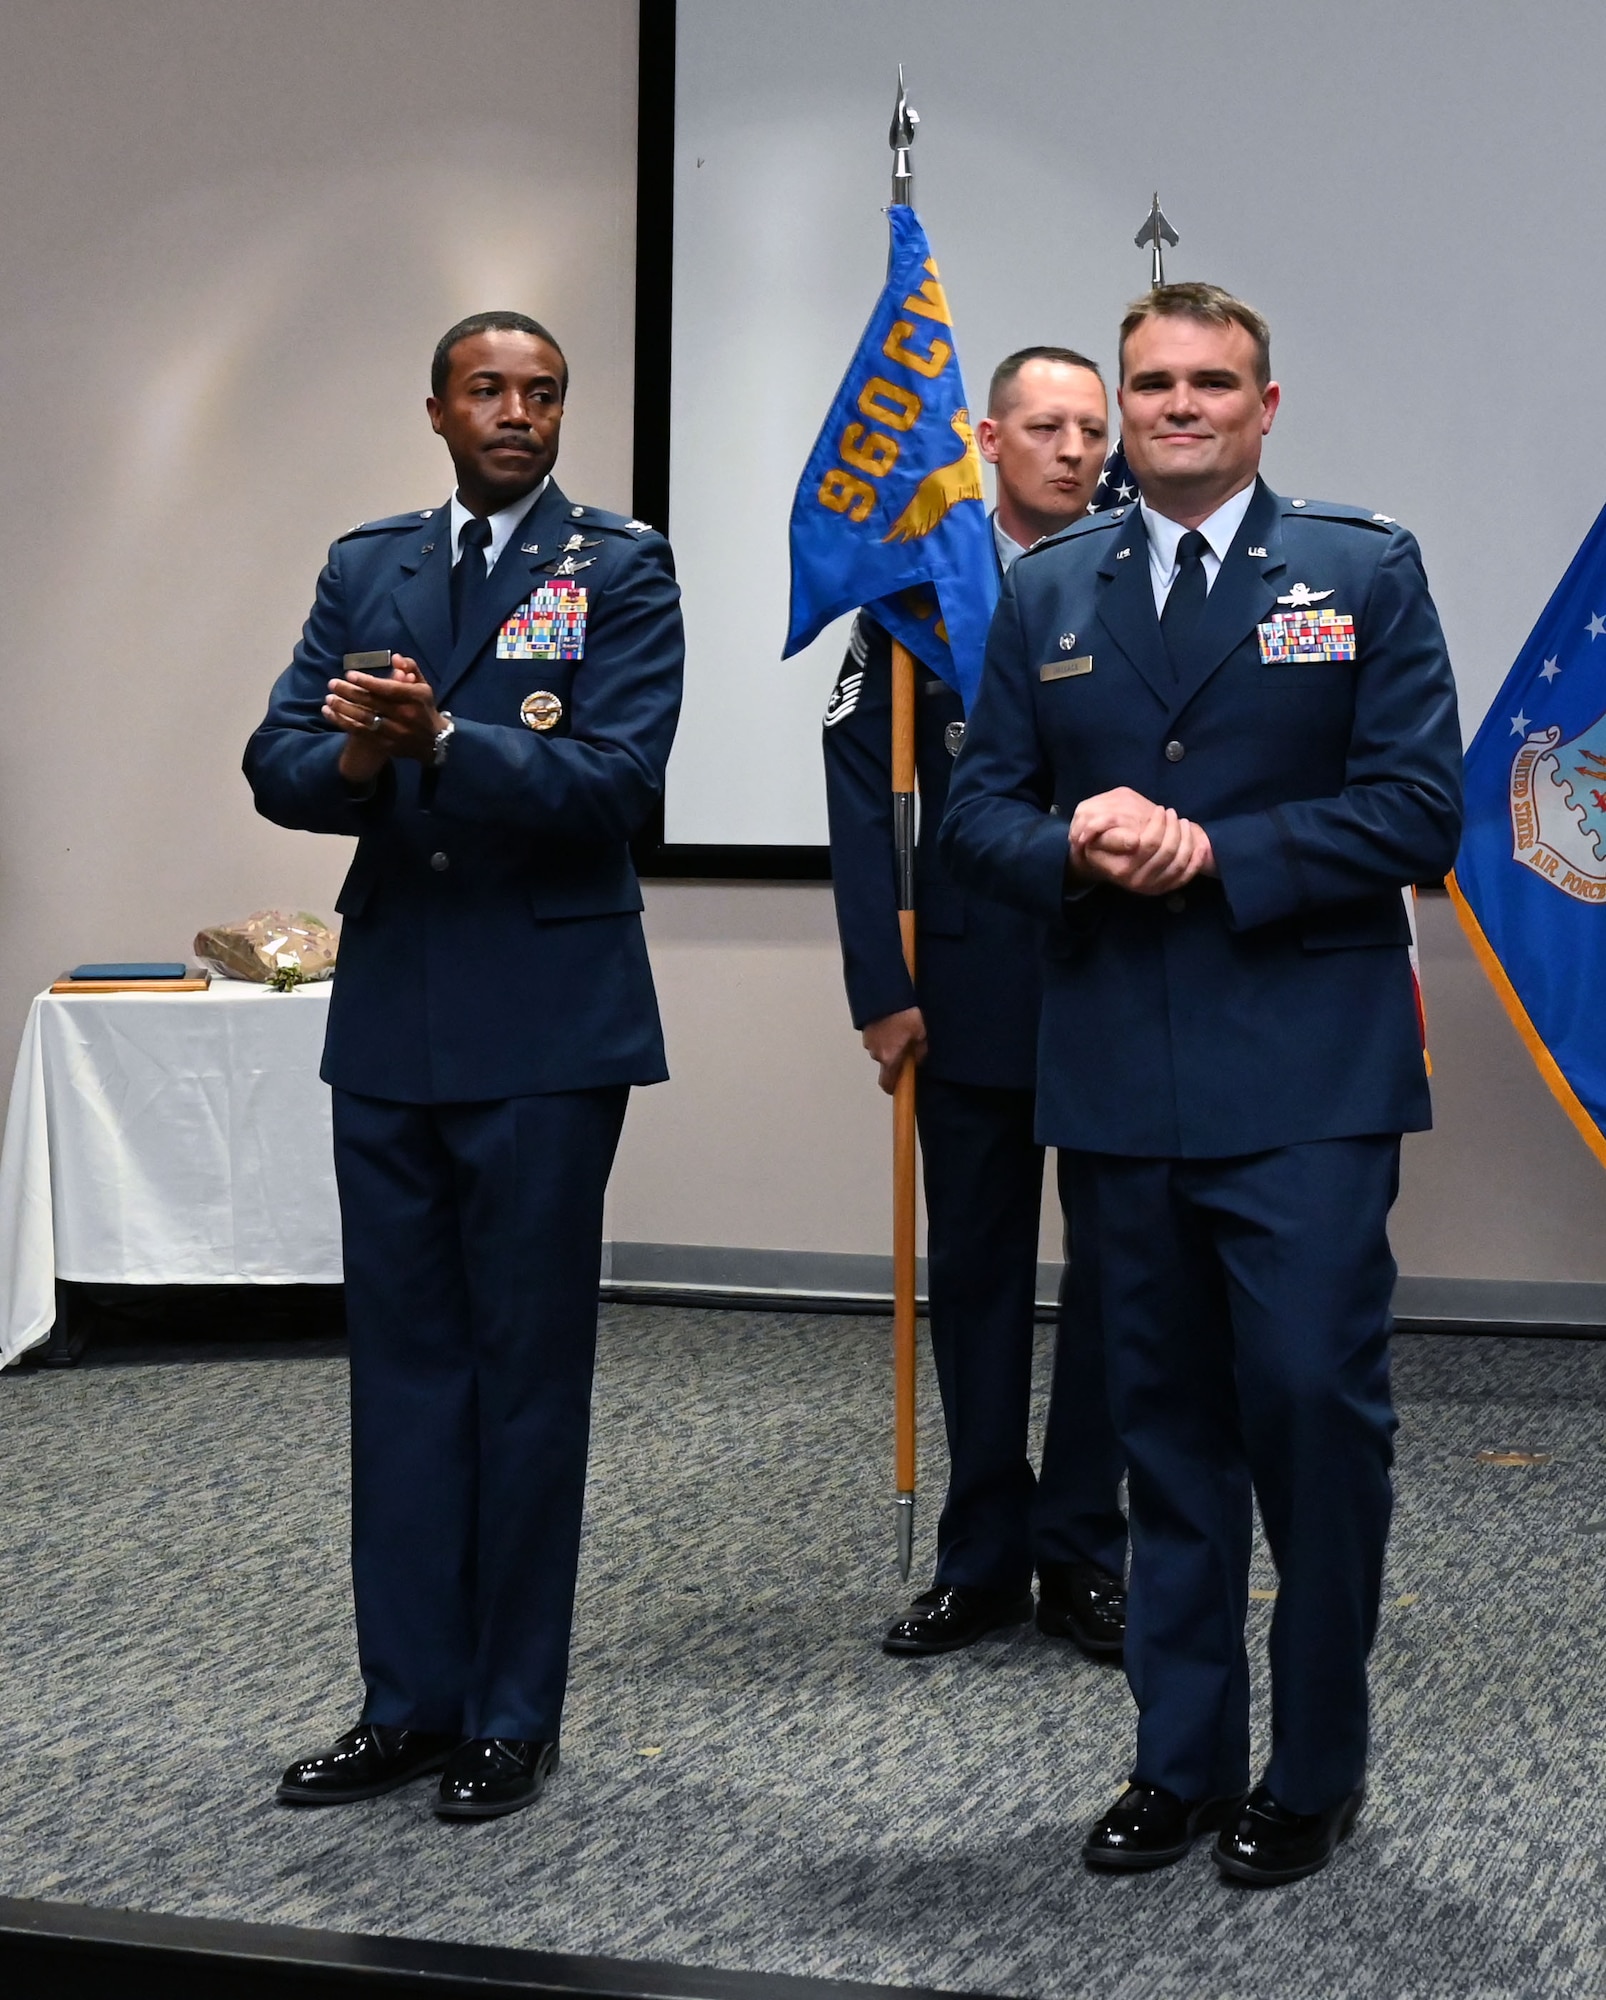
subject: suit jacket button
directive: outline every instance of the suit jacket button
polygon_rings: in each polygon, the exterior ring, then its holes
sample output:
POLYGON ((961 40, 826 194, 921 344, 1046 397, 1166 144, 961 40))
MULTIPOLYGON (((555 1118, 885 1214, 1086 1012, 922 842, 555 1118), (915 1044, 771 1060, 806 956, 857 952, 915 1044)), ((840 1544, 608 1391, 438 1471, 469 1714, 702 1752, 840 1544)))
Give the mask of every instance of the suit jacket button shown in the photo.
POLYGON ((448 855, 442 851, 437 851, 430 856, 429 865, 434 872, 443 872, 449 868, 450 864, 448 855))
POLYGON ((1172 739, 1165 744, 1163 754, 1168 762, 1177 763, 1181 761, 1185 755, 1184 745, 1178 739, 1172 739))
POLYGON ((1186 907, 1186 896, 1180 892, 1175 892, 1164 898, 1164 906, 1169 913, 1180 914, 1186 907))

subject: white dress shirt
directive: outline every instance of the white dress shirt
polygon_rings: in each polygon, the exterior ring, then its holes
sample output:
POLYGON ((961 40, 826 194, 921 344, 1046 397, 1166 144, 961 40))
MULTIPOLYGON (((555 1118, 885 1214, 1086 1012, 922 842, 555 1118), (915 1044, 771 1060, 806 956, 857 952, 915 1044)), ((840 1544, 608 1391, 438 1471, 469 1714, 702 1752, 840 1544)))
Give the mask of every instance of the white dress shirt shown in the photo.
MULTIPOLYGON (((487 572, 492 569, 511 537, 544 492, 551 478, 548 474, 533 491, 486 518, 491 530, 491 539, 484 552, 487 572)), ((475 517, 454 490, 450 505, 452 563, 454 568, 463 553, 460 538, 463 525, 475 517)))
MULTIPOLYGON (((1140 509, 1148 537, 1151 580, 1157 616, 1161 613, 1180 566, 1178 552, 1180 541, 1188 529, 1153 510, 1146 501, 1140 501, 1140 509)), ((1208 594, 1247 512, 1255 490, 1253 480, 1200 523, 1198 529, 1208 545, 1201 558, 1208 594)))
POLYGON ((995 547, 1002 571, 1007 574, 1015 559, 1025 552, 1025 546, 1019 543, 1002 528, 995 511, 992 517, 992 525, 995 547))

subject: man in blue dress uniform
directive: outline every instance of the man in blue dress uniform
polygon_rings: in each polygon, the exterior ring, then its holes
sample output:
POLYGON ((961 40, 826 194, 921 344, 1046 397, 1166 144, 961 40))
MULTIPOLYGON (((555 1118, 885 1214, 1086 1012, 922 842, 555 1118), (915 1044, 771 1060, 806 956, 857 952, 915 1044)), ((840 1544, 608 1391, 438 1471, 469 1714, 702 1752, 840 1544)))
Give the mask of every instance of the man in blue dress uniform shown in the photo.
MULTIPOLYGON (((1123 1466, 1108 1412, 1102 1348, 1081 1245, 1066 1280, 1042 1471, 1036 1479, 1027 1452, 1043 1152, 1034 1135, 1033 1083, 1041 988, 1039 923, 1011 907, 960 889, 937 854, 936 837, 965 724, 959 696, 942 680, 917 669, 917 766, 922 815, 916 867, 917 978, 906 971, 899 930, 890 789, 890 639, 880 624, 861 614, 825 716, 824 741, 833 879, 851 1015, 889 1093, 908 1053, 922 1064, 916 1098, 927 1208, 931 1332, 951 1462, 934 1583, 886 1633, 889 1654, 945 1653, 1033 1615, 1032 1571, 1039 1577, 1038 1627, 1071 1638, 1095 1659, 1120 1659, 1124 1624, 1125 1523, 1116 1497, 1123 1466)), ((1029 545, 1086 513, 1108 445, 1106 390, 1094 363, 1067 348, 1035 347, 1010 355, 995 371, 977 445, 998 470, 994 544, 1001 572, 1029 545)))
POLYGON ((1324 1865, 1360 1810, 1368 1745, 1366 1659, 1375 1630, 1392 1493, 1387 1341, 1393 1275, 1385 1223, 1397 1186, 1399 1135, 1431 1122, 1400 888, 1451 866, 1460 828, 1460 750, 1453 679, 1414 539, 1384 514, 1277 496, 1256 475, 1278 400, 1261 316, 1214 286, 1169 285, 1133 304, 1122 327, 1122 432, 1142 503, 1087 521, 1019 561, 1006 584, 939 845, 960 880, 1039 916, 1051 934, 1039 1058, 1038 1137, 1057 1145, 1075 1241, 1095 1239, 1115 1419, 1128 1459, 1133 1548, 1125 1661, 1140 1715, 1133 1781, 1084 1846, 1092 1866, 1146 1868, 1176 1860, 1208 1829, 1223 1873, 1251 1883, 1287 1882, 1324 1865), (1249 1675, 1244 1639, 1254 1498, 1280 1575, 1271 1631, 1272 1750, 1263 1780, 1249 1795, 1249 1675))
POLYGON ((322 1074, 332 1088, 351 1362, 353 1591, 366 1700, 360 1721, 328 1751, 289 1767, 278 1796, 295 1804, 345 1804, 442 1770, 437 1811, 486 1818, 530 1803, 557 1762, 587 1455, 604 1191, 631 1088, 667 1075, 628 842, 658 799, 678 712, 684 645, 669 546, 644 524, 568 501, 552 481, 568 373, 556 341, 533 320, 503 312, 460 322, 438 344, 427 411, 457 470, 449 503, 364 525, 334 544, 299 646, 245 755, 258 810, 283 826, 356 836, 322 1074))

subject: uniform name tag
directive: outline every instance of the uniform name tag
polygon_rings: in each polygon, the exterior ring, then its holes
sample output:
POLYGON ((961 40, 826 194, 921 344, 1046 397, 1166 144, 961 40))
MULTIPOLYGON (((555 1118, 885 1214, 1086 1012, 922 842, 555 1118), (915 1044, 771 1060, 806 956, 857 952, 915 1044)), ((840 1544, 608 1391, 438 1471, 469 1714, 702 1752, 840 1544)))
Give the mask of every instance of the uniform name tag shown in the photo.
POLYGON ((538 588, 504 622, 497 636, 496 658, 507 660, 578 660, 583 659, 587 610, 586 589, 568 583, 556 582, 538 588))
POLYGON ((1353 615, 1323 609, 1279 614, 1257 627, 1261 657, 1264 664, 1305 664, 1354 662, 1356 653, 1353 615))
POLYGON ((1045 683, 1067 678, 1087 675, 1093 671, 1094 661, 1090 654, 1044 662, 1039 668, 1040 681, 1045 683))

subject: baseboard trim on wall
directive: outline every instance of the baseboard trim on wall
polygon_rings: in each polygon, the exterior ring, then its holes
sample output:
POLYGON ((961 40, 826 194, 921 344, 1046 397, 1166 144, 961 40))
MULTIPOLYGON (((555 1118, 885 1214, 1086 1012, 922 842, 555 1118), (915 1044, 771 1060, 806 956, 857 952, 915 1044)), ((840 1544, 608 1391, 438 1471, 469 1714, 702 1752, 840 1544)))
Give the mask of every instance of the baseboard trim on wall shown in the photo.
MULTIPOLYGON (((890 1257, 864 1254, 616 1241, 604 1246, 603 1297, 631 1303, 698 1303, 714 1307, 870 1314, 891 1312, 892 1274, 890 1257)), ((1395 1316, 1401 1330, 1563 1335, 1606 1338, 1606 1283, 1477 1279, 1401 1275, 1395 1290, 1395 1316)), ((1038 1264, 1038 1318, 1053 1318, 1062 1267, 1056 1263, 1038 1264)), ((917 1286, 922 1310, 926 1303, 926 1264, 919 1260, 917 1286)))

